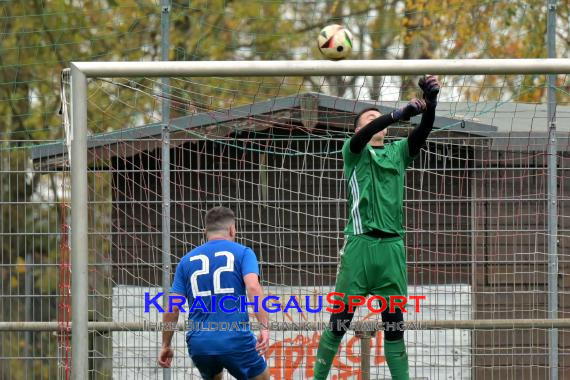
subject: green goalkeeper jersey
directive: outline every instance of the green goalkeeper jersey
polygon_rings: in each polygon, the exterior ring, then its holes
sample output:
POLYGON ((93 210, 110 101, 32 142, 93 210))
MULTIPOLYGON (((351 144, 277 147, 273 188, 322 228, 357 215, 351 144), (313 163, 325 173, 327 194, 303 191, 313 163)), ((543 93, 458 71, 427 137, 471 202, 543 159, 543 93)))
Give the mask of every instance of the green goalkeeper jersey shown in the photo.
POLYGON ((344 168, 344 173, 348 186, 348 193, 349 219, 344 231, 346 235, 358 235, 374 230, 378 230, 388 233, 393 233, 404 237, 403 218, 403 204, 405 171, 414 158, 409 155, 408 140, 405 138, 393 143, 385 144, 383 148, 375 148, 367 144, 359 154, 355 154, 350 151, 350 138, 345 142, 342 149, 344 168))

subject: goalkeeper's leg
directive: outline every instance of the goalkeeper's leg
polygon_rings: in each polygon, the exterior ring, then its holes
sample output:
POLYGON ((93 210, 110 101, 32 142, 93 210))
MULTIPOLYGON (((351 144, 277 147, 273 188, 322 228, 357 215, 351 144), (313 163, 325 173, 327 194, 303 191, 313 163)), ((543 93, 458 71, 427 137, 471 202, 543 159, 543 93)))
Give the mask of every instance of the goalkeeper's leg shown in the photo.
POLYGON ((355 313, 348 313, 348 305, 345 305, 344 310, 339 313, 332 313, 329 324, 329 329, 325 330, 321 336, 318 347, 317 356, 314 367, 314 380, 325 380, 329 374, 331 366, 341 341, 344 335, 348 329, 355 313))
POLYGON ((402 311, 398 308, 396 308, 394 313, 383 312, 381 315, 384 323, 384 351, 386 360, 393 380, 409 380, 409 364, 404 339, 404 331, 400 330, 397 330, 396 326, 404 320, 402 311))
POLYGON ((324 331, 320 339, 314 369, 314 378, 317 380, 325 380, 328 375, 342 338, 348 329, 355 313, 349 313, 347 304, 349 295, 358 295, 367 296, 367 292, 365 268, 363 261, 367 248, 370 243, 370 239, 365 237, 354 236, 347 238, 345 245, 340 253, 340 263, 334 292, 343 293, 344 310, 338 313, 331 314, 329 329, 324 331))
MULTIPOLYGON (((402 238, 390 239, 381 239, 376 242, 375 246, 371 248, 369 257, 365 265, 367 269, 367 278, 372 279, 372 287, 371 294, 381 296, 388 301, 390 295, 408 296, 407 281, 406 255, 402 238)), ((389 304, 387 308, 382 314, 382 319, 384 323, 384 354, 393 380, 409 380, 409 366, 404 339, 404 334, 402 330, 398 331, 398 324, 404 320, 402 311, 396 306, 394 312, 389 313, 389 304)))

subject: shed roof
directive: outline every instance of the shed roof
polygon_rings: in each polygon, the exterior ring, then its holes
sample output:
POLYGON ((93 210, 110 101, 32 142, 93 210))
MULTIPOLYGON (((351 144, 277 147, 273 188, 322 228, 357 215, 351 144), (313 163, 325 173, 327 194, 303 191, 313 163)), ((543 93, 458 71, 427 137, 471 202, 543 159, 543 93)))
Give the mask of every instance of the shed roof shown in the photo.
MULTIPOLYGON (((236 107, 194 114, 172 119, 170 123, 171 130, 180 132, 208 127, 226 125, 236 128, 245 128, 238 122, 253 118, 254 122, 250 122, 250 128, 267 128, 270 121, 287 119, 300 125, 328 124, 340 129, 347 128, 352 125, 353 115, 368 107, 374 106, 384 113, 389 112, 402 104, 397 102, 376 102, 346 99, 319 93, 308 92, 300 94, 276 98, 236 107), (258 126, 265 123, 264 127, 258 126)), ((493 138, 492 147, 500 149, 507 145, 504 138, 518 139, 517 146, 532 145, 546 143, 547 131, 546 105, 499 102, 442 102, 438 104, 434 128, 474 136, 493 138)), ((87 142, 89 149, 102 147, 120 142, 146 139, 161 136, 163 123, 152 123, 140 126, 89 136, 87 142)), ((61 166, 67 155, 67 150, 63 141, 53 143, 38 145, 31 149, 31 157, 35 165, 48 166, 61 166)), ((570 106, 557 106, 557 132, 562 141, 559 140, 559 150, 567 150, 570 131, 570 106)), ((411 120, 413 125, 419 122, 420 116, 411 120)))

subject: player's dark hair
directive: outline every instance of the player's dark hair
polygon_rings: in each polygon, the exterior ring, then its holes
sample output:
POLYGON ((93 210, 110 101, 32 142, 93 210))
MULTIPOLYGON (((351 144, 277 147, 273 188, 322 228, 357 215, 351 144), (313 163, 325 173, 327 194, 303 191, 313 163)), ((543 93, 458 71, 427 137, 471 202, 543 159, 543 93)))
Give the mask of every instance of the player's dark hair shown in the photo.
POLYGON ((358 123, 359 118, 365 113, 369 111, 376 111, 380 113, 382 112, 377 108, 375 107, 369 107, 362 110, 355 116, 354 123, 353 127, 356 128, 358 123))
POLYGON ((231 224, 235 223, 235 217, 234 212, 230 209, 226 207, 219 206, 211 209, 206 213, 205 220, 205 228, 207 233, 218 231, 223 231, 227 229, 231 224))

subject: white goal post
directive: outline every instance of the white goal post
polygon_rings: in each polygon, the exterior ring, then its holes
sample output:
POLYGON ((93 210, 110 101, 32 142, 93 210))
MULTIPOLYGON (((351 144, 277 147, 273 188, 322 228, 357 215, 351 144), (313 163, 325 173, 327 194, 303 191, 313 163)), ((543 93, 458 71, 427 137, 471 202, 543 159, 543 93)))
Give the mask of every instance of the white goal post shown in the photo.
MULTIPOLYGON (((71 254, 72 271, 71 286, 72 310, 72 378, 88 378, 88 331, 90 327, 88 323, 88 218, 87 133, 87 107, 88 101, 87 78, 148 77, 185 77, 304 76, 405 75, 438 74, 445 75, 459 74, 464 75, 539 74, 570 74, 570 59, 468 59, 462 60, 385 60, 356 61, 352 60, 338 61, 222 61, 177 62, 71 62, 71 109, 72 119, 71 136, 71 254)), ((550 223, 548 231, 549 246, 548 259, 548 289, 557 289, 556 271, 558 267, 556 245, 556 223, 550 223)), ((544 127, 549 134, 549 166, 556 167, 556 143, 553 105, 549 104, 549 123, 544 127)), ((556 212, 556 175, 549 183, 549 212, 556 212)), ((556 299, 551 299, 554 292, 549 292, 553 307, 549 312, 549 319, 556 320, 556 299)), ((553 328, 550 334, 551 348, 557 346, 557 330, 553 328)), ((548 215, 550 220, 557 215, 548 215)), ((547 91, 553 91, 550 84, 547 91)))

